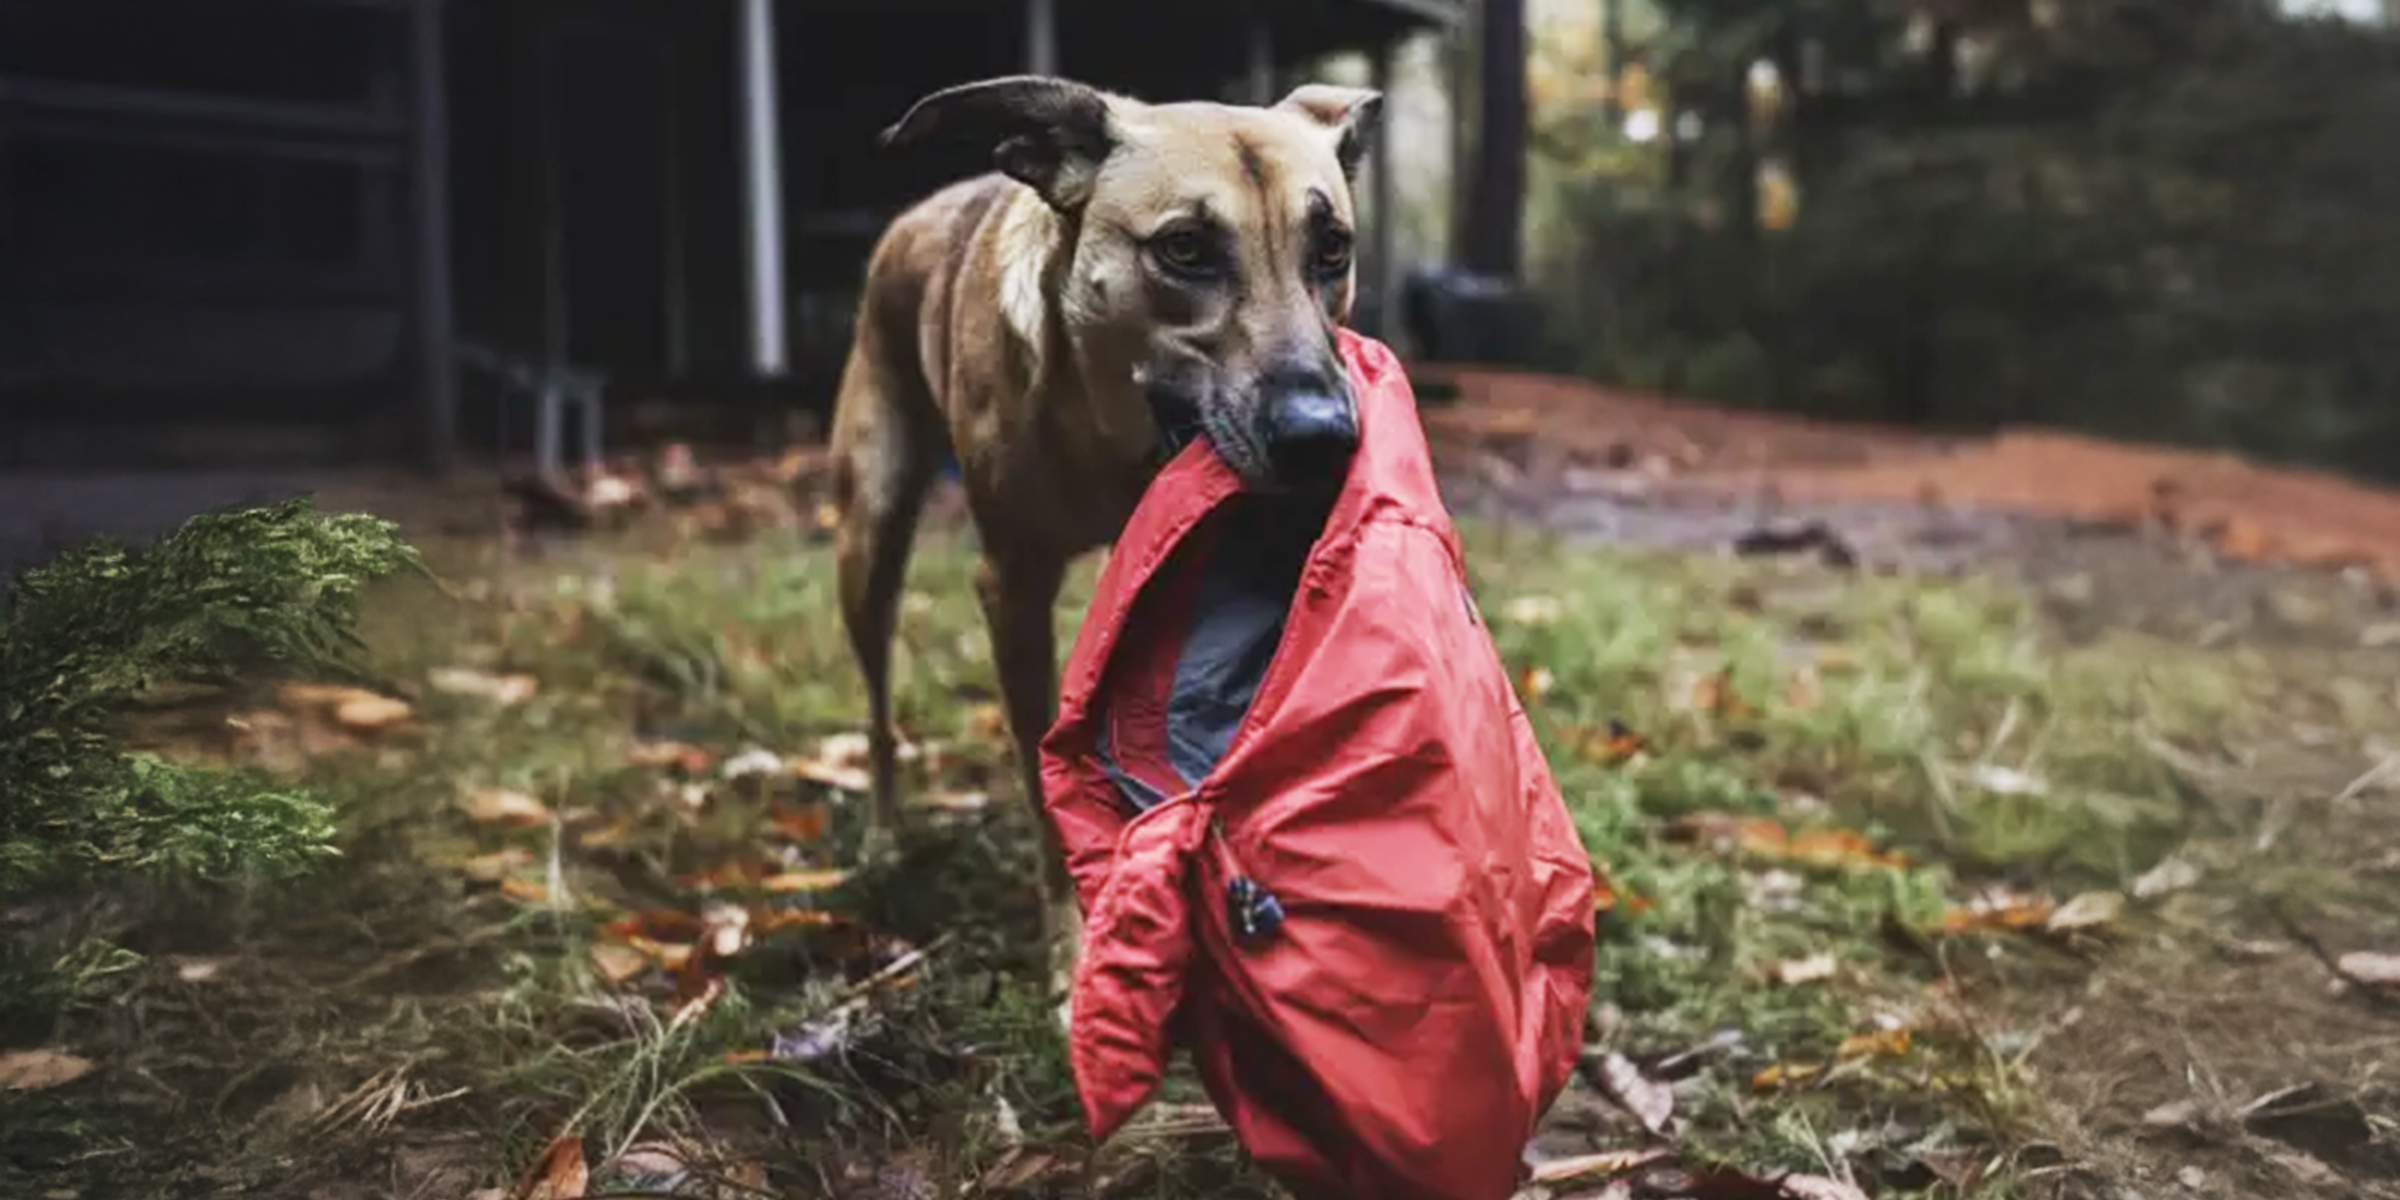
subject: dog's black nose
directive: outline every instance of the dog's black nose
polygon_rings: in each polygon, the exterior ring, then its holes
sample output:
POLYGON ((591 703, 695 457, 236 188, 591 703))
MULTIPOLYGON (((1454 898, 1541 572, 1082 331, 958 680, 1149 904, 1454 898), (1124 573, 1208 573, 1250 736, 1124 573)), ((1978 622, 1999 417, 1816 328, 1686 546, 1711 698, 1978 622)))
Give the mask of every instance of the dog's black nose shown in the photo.
POLYGON ((1263 435, 1272 467, 1281 481, 1294 484, 1321 482, 1343 475, 1359 443, 1359 431, 1354 406, 1348 397, 1327 389, 1304 389, 1283 394, 1270 401, 1264 413, 1263 435))

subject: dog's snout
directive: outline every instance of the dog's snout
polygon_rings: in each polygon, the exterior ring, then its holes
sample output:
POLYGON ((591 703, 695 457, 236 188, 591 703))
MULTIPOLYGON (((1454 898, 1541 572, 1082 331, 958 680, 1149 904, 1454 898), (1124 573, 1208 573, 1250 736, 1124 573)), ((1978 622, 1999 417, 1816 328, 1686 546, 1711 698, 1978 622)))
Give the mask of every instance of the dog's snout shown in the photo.
POLYGON ((1354 404, 1342 390, 1321 380, 1310 380, 1299 386, 1272 394, 1265 407, 1263 437, 1275 474, 1286 483, 1321 482, 1343 474, 1360 441, 1354 404))

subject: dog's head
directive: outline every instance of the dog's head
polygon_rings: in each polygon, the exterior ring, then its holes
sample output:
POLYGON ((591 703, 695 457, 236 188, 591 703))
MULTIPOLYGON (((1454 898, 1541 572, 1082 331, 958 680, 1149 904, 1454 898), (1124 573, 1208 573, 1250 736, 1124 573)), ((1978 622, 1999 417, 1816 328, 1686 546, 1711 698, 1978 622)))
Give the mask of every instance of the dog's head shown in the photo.
POLYGON ((1202 432, 1249 486, 1266 489, 1320 484, 1343 476, 1359 438, 1356 403, 1336 350, 1335 328, 1349 316, 1354 287, 1355 204, 1351 190, 1383 102, 1375 91, 1320 85, 1302 86, 1270 109, 1201 103, 1149 105, 1056 78, 1012 77, 955 87, 925 97, 884 135, 890 145, 940 130, 993 143, 1000 170, 1035 190, 1064 220, 1073 248, 1054 284, 1058 315, 1095 403, 1140 407, 1170 443, 1202 432))

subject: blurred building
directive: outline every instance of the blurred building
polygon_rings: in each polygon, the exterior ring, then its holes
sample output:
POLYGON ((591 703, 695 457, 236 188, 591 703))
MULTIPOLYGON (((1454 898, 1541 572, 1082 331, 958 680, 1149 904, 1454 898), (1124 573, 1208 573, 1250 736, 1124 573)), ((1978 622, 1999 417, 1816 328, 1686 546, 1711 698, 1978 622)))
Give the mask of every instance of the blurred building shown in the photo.
POLYGON ((1381 54, 1408 32, 1455 21, 1462 0, 349 0, 0 0, 0 462, 29 467, 167 453, 203 463, 262 457, 441 457, 515 439, 528 419, 499 408, 499 389, 459 347, 605 371, 611 397, 781 395, 806 400, 830 393, 866 248, 894 211, 943 179, 985 168, 984 158, 879 155, 873 136, 918 94, 959 81, 1022 70, 1053 71, 1152 98, 1272 96, 1300 66, 1339 50, 1381 54))

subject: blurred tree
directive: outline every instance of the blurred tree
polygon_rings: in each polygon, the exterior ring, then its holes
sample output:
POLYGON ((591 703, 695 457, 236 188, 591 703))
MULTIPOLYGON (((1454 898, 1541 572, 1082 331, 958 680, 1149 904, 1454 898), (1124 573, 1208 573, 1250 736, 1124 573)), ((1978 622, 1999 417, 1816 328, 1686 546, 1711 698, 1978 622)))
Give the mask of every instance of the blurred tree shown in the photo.
POLYGON ((2400 159, 2385 148, 2400 113, 2400 37, 2372 26, 2288 19, 2268 0, 1654 0, 1656 31, 1626 52, 1654 72, 1670 108, 1662 147, 1600 106, 1542 113, 1535 149, 1571 179, 1580 269, 1610 281, 1559 301, 1562 321, 1605 330, 1580 366, 1610 379, 1681 387, 1722 399, 1943 425, 2036 421, 2234 446, 2399 474, 2375 441, 2400 435, 2400 342, 2385 334, 2400 317, 2400 245, 2385 232, 2400 203, 2400 159), (1593 294, 1613 298, 1608 313, 1583 312, 1593 294))

